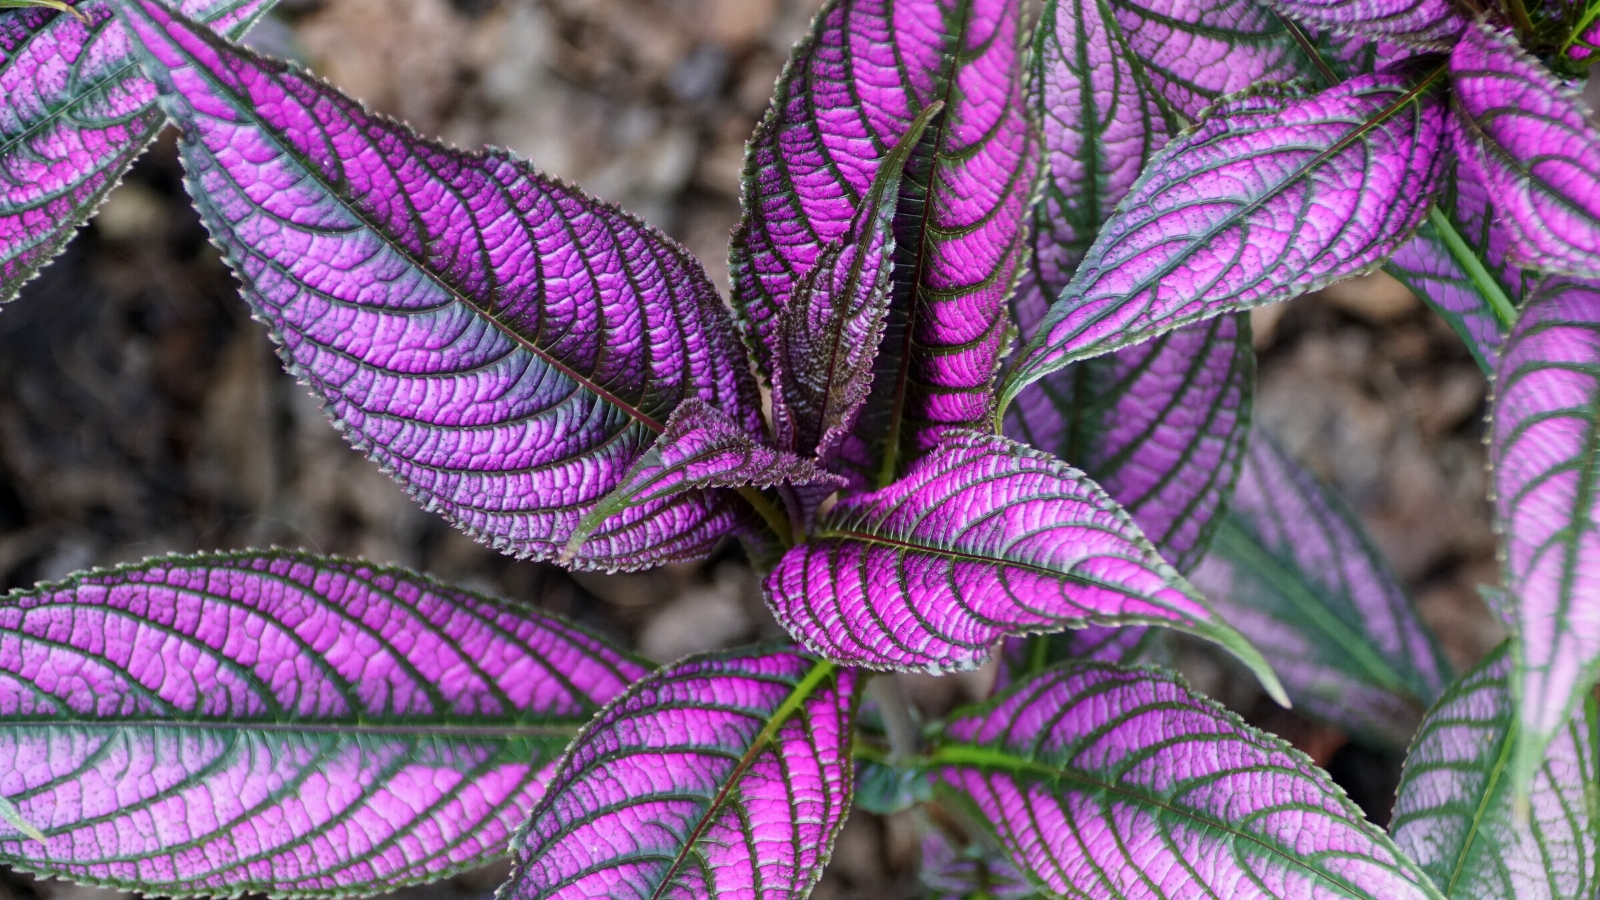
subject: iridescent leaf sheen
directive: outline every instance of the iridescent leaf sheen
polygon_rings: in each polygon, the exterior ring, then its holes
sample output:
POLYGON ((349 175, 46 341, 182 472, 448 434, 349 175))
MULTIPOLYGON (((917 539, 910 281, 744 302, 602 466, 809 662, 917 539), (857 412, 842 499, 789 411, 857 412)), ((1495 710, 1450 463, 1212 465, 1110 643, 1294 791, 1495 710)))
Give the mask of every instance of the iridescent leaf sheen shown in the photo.
MULTIPOLYGON (((70 241, 77 227, 86 222, 165 122, 155 105, 156 87, 140 73, 127 35, 104 0, 84 0, 75 5, 76 16, 38 8, 0 15, 0 164, 0 303, 6 302, 70 241)), ((175 5, 237 39, 276 2, 272 0, 183 0, 175 5)))
MULTIPOLYGON (((724 307, 700 266, 679 245, 640 221, 539 172, 504 151, 466 153, 418 138, 407 127, 373 114, 312 75, 229 44, 149 0, 117 0, 144 48, 144 69, 162 89, 162 105, 183 130, 181 145, 190 193, 257 315, 270 326, 288 368, 322 397, 338 428, 427 506, 482 540, 515 555, 553 559, 585 513, 612 490, 680 401, 694 396, 718 408, 756 437, 765 434, 758 397, 724 307)), ((585 568, 635 568, 702 556, 740 517, 727 495, 692 492, 614 516, 588 539, 574 565, 585 568)))
POLYGON ((1041 128, 1043 182, 1040 201, 1033 209, 1030 258, 1021 283, 1012 298, 1012 312, 1022 334, 1029 337, 1061 290, 1065 288, 1101 226, 1132 186, 1150 157, 1167 141, 1171 130, 1159 103, 1115 22, 1108 21, 1098 0, 1048 0, 1036 29, 1027 92, 1028 109, 1041 128))
POLYGON ((1055 458, 997 436, 966 432, 954 435, 889 488, 845 497, 819 520, 810 540, 788 551, 766 581, 768 603, 789 632, 826 657, 846 664, 885 669, 944 671, 973 668, 988 658, 999 638, 1089 625, 1160 624, 1220 643, 1247 664, 1272 691, 1277 683, 1254 649, 1214 615, 1192 587, 1161 558, 1124 511, 1087 478, 1055 458))
POLYGON ((1514 694, 1518 702, 1520 731, 1510 772, 1517 786, 1527 787, 1547 744, 1570 719, 1600 674, 1600 489, 1600 282, 1554 277, 1528 301, 1499 361, 1490 440, 1497 528, 1504 537, 1504 601, 1499 611, 1513 632, 1514 694))
POLYGON ((1204 555, 1234 487, 1249 432, 1255 380, 1255 359, 1247 316, 1226 315, 1164 333, 1152 340, 1051 373, 1022 393, 1006 412, 1005 434, 1081 468, 1129 513, 1166 560, 1187 573, 1204 555))
POLYGON ((1151 669, 1122 669, 1098 663, 1063 666, 1017 685, 950 723, 932 756, 942 796, 971 807, 978 820, 989 822, 1015 863, 1055 895, 1088 898, 1220 898, 1438 900, 1432 884, 1307 758, 1276 737, 1254 730, 1233 714, 1190 691, 1173 676, 1151 669))
POLYGON ((361 896, 437 879, 500 856, 538 800, 550 767, 580 726, 646 669, 589 633, 535 610, 446 587, 420 576, 359 562, 268 551, 166 558, 88 574, 0 599, 0 792, 49 839, 44 847, 0 825, 0 861, 24 871, 162 896, 361 896))
POLYGON ((667 900, 671 898, 805 898, 819 877, 851 799, 850 738, 856 679, 854 673, 785 649, 747 650, 691 657, 635 685, 603 711, 573 743, 522 834, 513 878, 496 895, 503 900, 559 897, 667 900))
POLYGON ((1101 233, 1072 281, 1054 305, 1006 383, 1002 406, 1028 383, 1079 358, 1102 354, 1149 338, 1192 321, 1289 298, 1375 267, 1402 245, 1424 216, 1445 162, 1438 151, 1445 114, 1432 88, 1439 71, 1419 79, 1400 74, 1363 75, 1309 98, 1271 87, 1223 103, 1197 126, 1162 149, 1101 233))
POLYGON ((1222 617, 1256 643, 1282 677, 1297 707, 1357 734, 1402 747, 1423 710, 1453 677, 1432 632, 1344 505, 1260 431, 1253 437, 1229 512, 1212 545, 1211 552, 1191 577, 1222 617))
POLYGON ((1390 827, 1396 845, 1429 874, 1449 900, 1550 900, 1595 897, 1600 878, 1597 868, 1597 811, 1593 802, 1600 788, 1600 716, 1592 700, 1560 729, 1546 751, 1532 782, 1526 820, 1519 820, 1507 770, 1517 728, 1515 707, 1508 684, 1514 670, 1510 653, 1504 645, 1448 691, 1428 714, 1408 755, 1390 827))
POLYGON ((1484 184, 1510 233, 1510 254, 1515 262, 1542 271, 1600 278, 1600 123, 1579 95, 1518 46, 1515 36, 1482 22, 1470 29, 1451 54, 1450 67, 1454 98, 1451 130, 1461 162, 1461 178, 1484 184))
MULTIPOLYGON (((688 398, 675 409, 662 434, 636 461, 617 488, 584 517, 568 542, 562 560, 571 560, 591 533, 609 518, 633 508, 655 506, 688 491, 790 485, 819 487, 831 491, 843 486, 843 479, 819 469, 813 462, 770 447, 749 435, 739 424, 697 398, 688 398)), ((770 523, 787 538, 788 522, 781 519, 770 523)))
POLYGON ((1271 6, 1296 20, 1321 30, 1343 32, 1430 50, 1447 50, 1467 27, 1468 21, 1449 0, 1268 0, 1271 6))
POLYGON ((1023 35, 1021 0, 833 0, 819 13, 809 36, 795 48, 772 105, 748 150, 743 201, 745 219, 736 233, 730 258, 736 305, 746 343, 766 371, 777 316, 828 243, 844 236, 885 154, 902 138, 917 115, 937 99, 947 102, 906 171, 896 222, 896 269, 888 319, 874 369, 872 391, 841 457, 871 483, 884 484, 950 427, 979 424, 987 411, 995 371, 1009 335, 1006 300, 1022 267, 1025 211, 1032 197, 1036 158, 1022 100, 1023 35))

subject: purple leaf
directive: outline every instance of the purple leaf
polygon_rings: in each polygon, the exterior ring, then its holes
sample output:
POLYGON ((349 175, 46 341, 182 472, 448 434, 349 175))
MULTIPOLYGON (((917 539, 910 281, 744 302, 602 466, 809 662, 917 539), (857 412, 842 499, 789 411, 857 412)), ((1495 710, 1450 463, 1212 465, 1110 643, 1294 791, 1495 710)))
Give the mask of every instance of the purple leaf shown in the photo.
POLYGON ((572 745, 522 834, 515 874, 496 896, 503 900, 542 898, 805 898, 820 875, 850 802, 850 737, 856 675, 803 655, 779 649, 694 656, 634 685, 597 716, 572 745))
POLYGON ((1194 581, 1225 620, 1246 634, 1282 674, 1296 706, 1355 733, 1402 746, 1421 713, 1451 679, 1450 668, 1431 633, 1385 563, 1344 506, 1259 430, 1251 443, 1229 512, 1212 545, 1211 554, 1193 574, 1194 581))
POLYGON ((884 669, 941 671, 973 668, 987 659, 999 638, 1089 625, 1160 624, 1222 644, 1253 669, 1270 691, 1277 682, 1251 646, 1214 615, 1194 589, 1160 557, 1123 510, 1088 479, 1055 458, 997 436, 966 432, 955 434, 896 483, 875 493, 845 497, 819 521, 810 540, 791 549, 766 580, 767 600, 781 624, 818 653, 842 663, 884 669))
POLYGON ((797 46, 748 152, 743 201, 745 220, 735 235, 730 261, 738 316, 753 354, 768 372, 778 316, 829 243, 844 238, 887 151, 904 137, 915 118, 937 100, 946 100, 907 168, 896 219, 895 286, 868 400, 842 458, 864 478, 881 485, 952 426, 977 425, 986 414, 998 361, 1008 335, 1006 301, 1022 266, 1025 211, 1033 189, 1035 158, 1022 96, 1021 0, 916 0, 892 5, 876 0, 834 0, 819 13, 809 37, 797 46))
POLYGON ((1361 76, 1309 98, 1270 88, 1228 101, 1160 152, 1106 226, 1006 381, 1002 408, 1028 383, 1077 359, 1102 354, 1210 316, 1283 300, 1373 268, 1395 251, 1422 220, 1439 180, 1445 155, 1438 152, 1445 111, 1432 90, 1438 71, 1419 80, 1396 74, 1361 76))
POLYGON ((235 896, 243 892, 323 897, 370 894, 472 868, 500 854, 541 795, 548 767, 583 723, 646 669, 585 631, 533 610, 449 588, 403 571, 285 551, 172 557, 84 575, 0 600, 0 792, 49 839, 45 846, 0 828, 0 860, 26 871, 161 896, 235 896))
MULTIPOLYGON (((687 492, 716 488, 772 487, 780 484, 818 486, 834 491, 844 485, 844 479, 820 470, 814 463, 762 444, 727 416, 695 397, 681 402, 668 421, 666 429, 631 467, 618 487, 584 517, 563 550, 563 561, 571 561, 591 533, 607 519, 638 507, 663 508, 664 502, 687 492)), ((788 535, 788 523, 780 519, 771 523, 781 534, 788 535)))
MULTIPOLYGON (((165 122, 155 105, 156 87, 141 75, 126 34, 106 2, 86 0, 77 4, 77 17, 39 8, 0 16, 0 149, 0 303, 8 302, 65 244, 98 207, 165 122)), ((276 0, 183 0, 178 5, 191 16, 239 38, 276 0)))
POLYGON ((1371 900, 1438 900, 1429 880, 1308 759, 1276 737, 1254 730, 1218 705, 1193 694, 1172 676, 1153 670, 1127 670, 1099 664, 1060 667, 1016 686, 951 723, 933 757, 941 792, 991 824, 1014 862, 1055 895, 1102 898, 1367 898, 1371 900))
POLYGON ((1166 559, 1183 572, 1192 569, 1205 552, 1232 492, 1248 437, 1255 376, 1255 359, 1247 316, 1225 315, 1168 332, 1150 341, 1052 373, 1021 394, 1006 414, 1006 435, 1053 454, 1082 469, 1124 508, 1166 559))
POLYGON ((1114 22, 1108 22, 1095 0, 1048 0, 1036 31, 1026 103, 1041 129, 1044 183, 1040 202, 1034 207, 1029 266, 1012 300, 1013 314, 1023 336, 1030 336, 1052 302, 1068 283, 1100 227, 1132 186, 1150 157, 1166 142, 1171 131, 1162 108, 1114 22))
POLYGON ((1347 33, 1432 50, 1448 50, 1469 23, 1449 0, 1268 0, 1269 4, 1284 14, 1319 30, 1347 33))
POLYGON ((1519 47, 1514 35, 1481 23, 1468 31, 1449 58, 1455 101, 1450 127, 1461 162, 1461 179, 1483 183, 1510 232, 1510 255, 1516 263, 1542 271, 1600 277, 1600 126, 1580 96, 1519 47))
POLYGON ((1552 278, 1528 301, 1502 354, 1497 376, 1490 449, 1498 530, 1504 535, 1505 599, 1499 611, 1513 631, 1513 654, 1517 667, 1512 687, 1519 706, 1519 735, 1510 774, 1521 791, 1533 777, 1546 745, 1570 719, 1600 672, 1600 507, 1600 320, 1600 282, 1552 278))
POLYGON ((1303 79, 1328 86, 1343 77, 1371 72, 1375 67, 1407 55, 1401 48, 1331 35, 1309 34, 1258 0, 1110 0, 1122 32, 1156 90, 1176 112, 1193 121, 1213 102, 1262 82, 1286 82, 1303 79))
POLYGON ((1594 64, 1597 54, 1600 54, 1600 6, 1591 4, 1586 14, 1587 25, 1580 25, 1573 29, 1564 49, 1564 57, 1586 69, 1594 64))
POLYGON ((895 238, 893 227, 905 166, 931 120, 944 107, 941 100, 927 105, 879 166, 845 237, 824 245, 796 291, 778 312, 771 360, 772 414, 779 446, 832 463, 869 393, 873 378, 873 365, 886 325, 894 264, 895 238))
MULTIPOLYGON (((647 225, 538 172, 503 151, 469 154, 419 139, 405 127, 371 113, 304 71, 230 45, 148 0, 118 0, 146 50, 145 69, 162 88, 164 109, 184 129, 181 145, 190 193, 256 312, 272 329, 288 368, 321 396, 338 428, 426 505, 475 536, 519 557, 555 558, 582 517, 615 487, 680 401, 696 396, 723 411, 753 435, 764 435, 757 394, 716 291, 689 253, 647 225)), ((693 492, 613 517, 589 538, 575 564, 582 568, 635 568, 700 557, 742 517, 724 494, 693 492)))
POLYGON ((924 836, 921 844, 920 879, 929 892, 929 900, 1033 900, 1039 896, 1033 885, 1009 860, 981 845, 974 843, 959 849, 938 829, 930 829, 924 836))
POLYGON ((1447 692, 1427 716, 1408 756, 1390 827, 1396 845, 1428 873, 1449 900, 1552 900, 1595 896, 1600 877, 1596 870, 1597 854, 1595 792, 1600 786, 1597 758, 1600 717, 1592 701, 1561 728, 1545 754, 1532 783, 1527 820, 1519 822, 1506 768, 1517 725, 1514 704, 1507 684, 1514 667, 1504 645, 1447 692))
POLYGON ((1170 649, 1163 639, 1166 634, 1162 629, 1146 626, 1090 626, 1082 629, 1018 638, 1008 638, 1004 641, 994 691, 998 692, 1018 680, 1042 672, 1062 662, 1098 662, 1127 666, 1146 664, 1168 665, 1171 661, 1170 649))

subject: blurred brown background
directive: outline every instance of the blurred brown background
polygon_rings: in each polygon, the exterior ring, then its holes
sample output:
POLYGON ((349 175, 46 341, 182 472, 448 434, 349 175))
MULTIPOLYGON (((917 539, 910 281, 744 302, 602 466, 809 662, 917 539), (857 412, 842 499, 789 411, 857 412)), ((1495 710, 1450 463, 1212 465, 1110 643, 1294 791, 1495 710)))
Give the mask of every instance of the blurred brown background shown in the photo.
MULTIPOLYGON (((283 373, 187 204, 169 135, 135 170, 69 250, 0 315, 0 590, 161 553, 277 544, 366 557, 430 571, 442 579, 543 605, 607 630, 660 661, 777 632, 736 549, 702 565, 631 576, 570 578, 547 566, 510 560, 480 547, 421 510, 329 427, 312 398, 283 373)), ((296 57, 366 102, 462 147, 496 143, 641 214, 684 242, 726 288, 726 239, 737 221, 742 145, 765 106, 790 44, 801 35, 820 0, 285 0, 249 41, 267 52, 296 57)), ((1475 584, 1496 581, 1482 438, 1487 382, 1452 332, 1395 282, 1380 274, 1255 314, 1262 375, 1257 416, 1356 507, 1461 668, 1470 664, 1503 635, 1476 597, 1475 584)), ((1341 737, 1262 703, 1253 688, 1202 656, 1184 658, 1194 681, 1324 760, 1376 819, 1386 818, 1399 760, 1343 744, 1341 737)), ((917 896, 913 820, 857 814, 841 839, 819 898, 917 896)), ((985 688, 979 677, 907 680, 914 699, 931 712, 976 696, 985 688)), ((0 900, 91 900, 87 889, 11 876, 0 881, 0 900)), ((488 895, 504 868, 407 894, 444 898, 488 895)))

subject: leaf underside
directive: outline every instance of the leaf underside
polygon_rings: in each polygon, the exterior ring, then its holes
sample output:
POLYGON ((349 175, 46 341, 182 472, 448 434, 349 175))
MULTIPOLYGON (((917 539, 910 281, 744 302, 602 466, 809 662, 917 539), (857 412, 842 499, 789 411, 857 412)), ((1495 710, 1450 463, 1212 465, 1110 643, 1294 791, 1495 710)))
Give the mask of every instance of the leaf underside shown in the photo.
POLYGON ((1212 545, 1211 553, 1191 577, 1222 616, 1255 643, 1278 671, 1297 707, 1366 739, 1402 748, 1424 709, 1451 679, 1450 668, 1429 628, 1349 511, 1266 435, 1259 432, 1253 438, 1229 513, 1212 545))
MULTIPOLYGON (((255 314, 270 326, 288 369, 313 388, 341 431, 428 507, 496 548, 521 556, 555 558, 583 515, 615 487, 680 401, 697 396, 757 436, 764 436, 758 398, 724 308, 697 261, 661 233, 498 150, 469 154, 418 138, 404 126, 371 113, 309 73, 233 46, 149 0, 117 0, 145 49, 143 66, 162 91, 162 105, 180 126, 187 184, 205 223, 238 277, 255 314)), ((616 515, 590 537, 574 564, 584 568, 635 568, 700 557, 741 519, 727 493, 692 492, 616 515)))
POLYGON ((548 615, 449 588, 402 571, 283 550, 167 558, 86 575, 0 599, 0 790, 23 819, 46 834, 45 846, 0 825, 0 861, 25 871, 160 896, 365 896, 482 865, 500 854, 541 795, 548 768, 584 722, 646 669, 592 635, 548 615))
POLYGON ((933 755, 941 790, 991 824, 1014 862, 1055 895, 1075 897, 1205 898, 1226 897, 1292 898, 1333 897, 1369 900, 1421 900, 1439 897, 1426 876, 1402 856, 1322 772, 1278 738, 1249 728, 1233 715, 1159 671, 1081 664, 1064 666, 1017 685, 950 724, 933 755))
POLYGON ((856 675, 790 650, 744 650, 690 657, 640 682, 602 711, 574 742, 521 835, 515 874, 496 896, 502 900, 541 898, 731 898, 805 898, 819 877, 851 801, 850 747, 856 675))
MULTIPOLYGON (((165 123, 155 104, 156 87, 141 74, 128 37, 105 0, 81 0, 68 15, 40 7, 0 16, 0 143, 0 304, 7 302, 58 253, 92 215, 165 123)), ((276 0, 184 0, 176 4, 187 14, 237 39, 274 4, 276 0)))
POLYGON ((1296 20, 1314 28, 1362 35, 1371 39, 1391 41, 1426 50, 1448 50, 1467 25, 1467 20, 1449 0, 1270 0, 1270 5, 1296 20))
POLYGON ((1406 759, 1390 828, 1396 844, 1423 868, 1449 900, 1551 900, 1594 896, 1600 877, 1597 867, 1597 813, 1592 801, 1600 787, 1600 716, 1592 700, 1560 729, 1544 755, 1531 785, 1527 821, 1518 821, 1508 768, 1516 733, 1516 714, 1508 684, 1514 670, 1509 649, 1503 645, 1447 692, 1426 717, 1406 759))

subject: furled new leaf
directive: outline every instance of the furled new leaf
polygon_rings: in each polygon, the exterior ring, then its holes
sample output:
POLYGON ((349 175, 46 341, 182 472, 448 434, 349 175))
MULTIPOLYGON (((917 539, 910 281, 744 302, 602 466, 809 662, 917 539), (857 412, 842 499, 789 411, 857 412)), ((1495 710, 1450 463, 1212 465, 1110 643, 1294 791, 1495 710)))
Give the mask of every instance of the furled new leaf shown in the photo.
POLYGON ((934 101, 946 102, 907 166, 895 228, 894 289, 869 396, 841 458, 867 480, 882 486, 950 426, 980 424, 986 413, 997 363, 1009 337, 1006 302, 1024 259, 1025 213, 1033 191, 1036 157, 1022 99, 1023 39, 1021 0, 914 0, 886 5, 874 0, 833 0, 820 11, 809 36, 795 48, 770 110, 751 141, 745 172, 744 221, 735 235, 730 259, 736 306, 747 344, 766 370, 778 315, 828 244, 843 237, 889 148, 900 141, 914 119, 934 101))
POLYGON ((1600 461, 1600 282, 1555 277, 1539 289, 1526 305, 1500 359, 1490 443, 1497 525, 1504 537, 1505 592, 1500 612, 1513 632, 1514 692, 1519 708, 1519 734, 1510 772, 1518 788, 1524 790, 1534 776, 1545 746, 1571 718, 1600 673, 1600 461))
POLYGON ((856 675, 800 653, 779 650, 729 652, 692 657, 636 684, 609 706, 577 737, 522 834, 513 879, 497 894, 503 900, 561 897, 586 898, 805 898, 820 875, 851 800, 850 738, 856 675))
MULTIPOLYGON (((665 501, 689 491, 717 488, 765 488, 782 484, 842 488, 844 480, 821 470, 812 462, 765 445, 717 409, 696 398, 688 398, 675 409, 662 434, 635 462, 616 489, 597 504, 581 521, 563 551, 563 561, 573 559, 589 535, 608 519, 635 507, 662 506, 665 501)), ((751 502, 770 516, 768 523, 781 536, 789 537, 789 522, 766 500, 754 497, 751 502)))
POLYGON ((1402 747, 1423 711, 1451 679, 1450 669, 1428 627, 1358 525, 1338 501, 1267 436, 1258 432, 1253 438, 1228 516, 1217 533, 1210 554, 1191 577, 1222 617, 1254 642, 1281 675, 1296 706, 1357 734, 1402 747))
POLYGON ((1600 877, 1597 867, 1599 811, 1593 805, 1600 789, 1600 716, 1592 700, 1560 729, 1544 755, 1531 786, 1527 819, 1519 822, 1507 769, 1517 730, 1515 706, 1507 683, 1514 672, 1511 655, 1504 645, 1448 691, 1427 716, 1407 758, 1390 828, 1397 846, 1426 871, 1449 900, 1554 900, 1595 896, 1600 877))
POLYGON ((1391 45, 1330 34, 1316 34, 1289 21, 1259 0, 1108 0, 1126 39, 1158 93, 1173 110, 1192 121, 1213 102, 1262 82, 1290 82, 1300 78, 1325 87, 1352 75, 1369 73, 1379 65, 1404 57, 1409 52, 1391 45))
POLYGON ((1510 233, 1510 257, 1521 265, 1547 272, 1600 277, 1600 123, 1581 97, 1520 47, 1512 34, 1482 22, 1468 31, 1450 56, 1454 102, 1451 129, 1460 159, 1461 178, 1484 184, 1510 233))
MULTIPOLYGON (((288 368, 320 394, 339 428, 424 503, 474 535, 517 555, 553 559, 586 512, 611 491, 680 401, 695 396, 718 408, 753 435, 764 435, 756 391, 716 291, 689 253, 649 226, 497 150, 471 155, 420 139, 405 127, 373 114, 304 71, 233 46, 149 0, 116 0, 144 47, 144 69, 162 88, 162 105, 180 126, 189 191, 257 315, 270 324, 288 368)), ((637 568, 701 555, 740 518, 727 493, 692 492, 622 512, 591 535, 574 564, 586 568, 637 568)))
POLYGON ((1255 359, 1247 315, 1226 315, 1167 332, 1153 340, 1053 372, 1022 393, 1007 411, 1005 433, 1082 469, 1129 513, 1166 559, 1184 573, 1193 568, 1204 554, 1233 490, 1249 433, 1255 376, 1255 359))
POLYGON ((0 826, 0 860, 22 870, 161 896, 234 896, 244 892, 299 896, 368 895, 471 868, 505 852, 512 834, 536 805, 550 766, 585 721, 646 669, 595 637, 546 614, 446 587, 403 571, 283 551, 164 558, 90 574, 0 599, 0 791, 47 840, 44 845, 0 826))
POLYGON ((1077 897, 1197 898, 1345 898, 1365 900, 1438 900, 1438 892, 1321 770, 1278 738, 1255 730, 1216 704, 1190 693, 1175 677, 1154 670, 1080 664, 1061 667, 1019 684, 953 721, 932 755, 942 794, 973 807, 978 819, 990 822, 1015 863, 1055 895, 1077 897))
POLYGON ((1036 29, 1027 92, 1027 105, 1041 132, 1043 181, 1040 200, 1033 210, 1030 257, 1022 281, 1011 300, 1015 321, 1024 336, 1030 336, 1060 291, 1065 288, 1101 226, 1131 187, 1150 158, 1167 140, 1171 131, 1162 108, 1119 29, 1096 0, 1048 0, 1036 29))
POLYGON ((960 431, 888 489, 846 497, 821 518, 808 541, 790 550, 766 580, 767 600, 781 623, 814 650, 838 662, 880 669, 968 670, 986 660, 999 638, 1094 624, 1160 624, 1220 643, 1251 667, 1270 691, 1277 682, 1254 649, 1212 613, 1194 589, 1162 559, 1123 510, 1086 477, 1055 458, 997 436, 960 431))
POLYGON ((1447 50, 1467 27, 1467 20, 1450 0, 1268 0, 1269 5, 1296 20, 1321 30, 1361 35, 1367 38, 1394 42, 1422 49, 1447 50))
POLYGON ((1445 110, 1431 88, 1440 76, 1438 71, 1419 79, 1397 74, 1361 76, 1309 98, 1271 87, 1228 101, 1160 152, 1107 224, 1006 382, 1002 406, 1027 384, 1074 361, 1134 344, 1192 321, 1294 297, 1379 265, 1408 238, 1426 212, 1445 160, 1438 151, 1445 110))
MULTIPOLYGON (((67 15, 41 8, 0 15, 0 162, 0 303, 6 302, 56 254, 92 214, 165 122, 155 105, 156 87, 140 73, 128 37, 105 0, 82 0, 67 15)), ((276 2, 269 0, 173 0, 185 13, 237 38, 276 2)))

